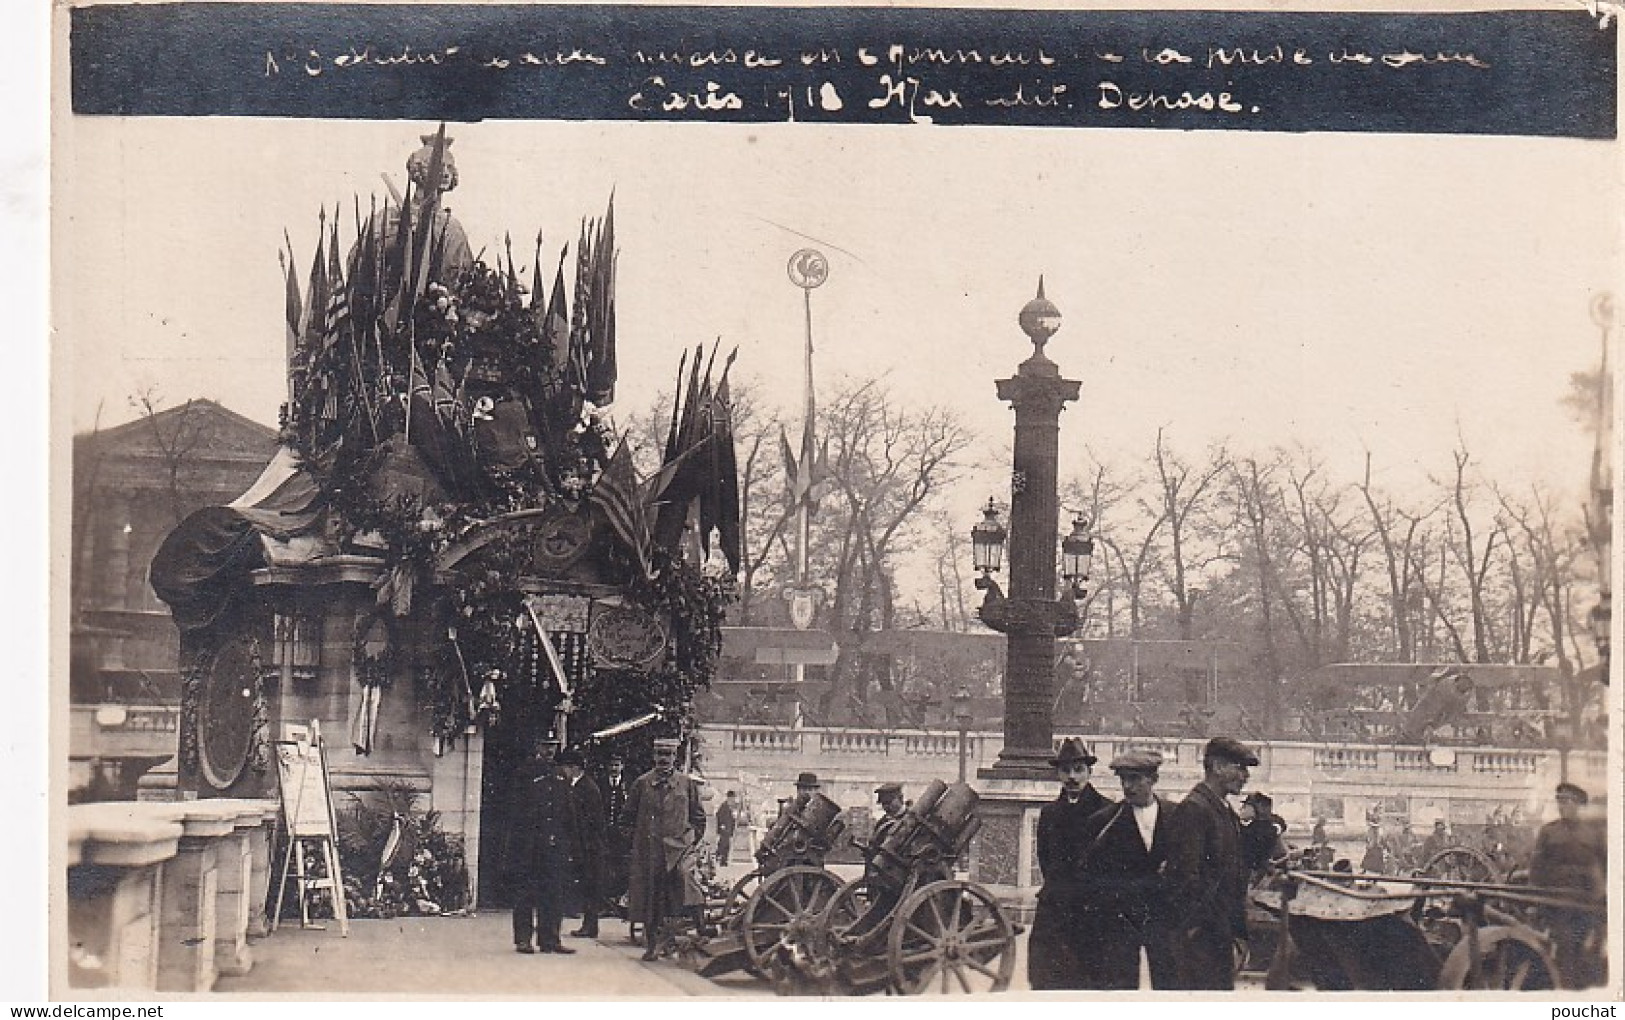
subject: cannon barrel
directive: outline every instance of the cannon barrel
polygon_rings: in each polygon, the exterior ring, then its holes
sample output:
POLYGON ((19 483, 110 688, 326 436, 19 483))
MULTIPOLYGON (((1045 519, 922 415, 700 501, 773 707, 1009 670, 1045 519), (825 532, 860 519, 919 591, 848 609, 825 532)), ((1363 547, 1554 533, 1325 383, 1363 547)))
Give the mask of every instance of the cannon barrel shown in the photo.
POLYGON ((822 854, 835 844, 845 828, 841 807, 827 796, 815 792, 800 806, 791 805, 782 812, 766 835, 756 855, 759 862, 765 865, 781 866, 801 862, 821 863, 822 854))

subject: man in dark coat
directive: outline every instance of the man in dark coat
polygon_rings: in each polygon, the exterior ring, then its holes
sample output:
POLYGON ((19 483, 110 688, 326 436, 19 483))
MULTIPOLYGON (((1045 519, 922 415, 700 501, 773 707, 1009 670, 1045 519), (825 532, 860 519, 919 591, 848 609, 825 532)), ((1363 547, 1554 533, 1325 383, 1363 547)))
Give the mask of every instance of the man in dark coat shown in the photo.
POLYGON ((595 781, 584 773, 585 758, 578 750, 566 750, 559 755, 558 763, 570 785, 570 796, 576 827, 576 837, 572 850, 577 897, 582 912, 582 922, 579 928, 571 932, 572 937, 597 938, 604 870, 603 863, 606 843, 603 799, 595 781))
POLYGON ((676 772, 677 739, 657 739, 654 743, 654 767, 632 784, 619 821, 632 832, 629 884, 629 919, 643 927, 646 948, 642 960, 657 959, 664 922, 694 905, 687 900, 693 884, 685 881, 680 866, 686 853, 703 838, 706 815, 697 784, 690 776, 676 772))
POLYGON ((1082 986, 1093 989, 1137 990, 1141 949, 1146 950, 1153 989, 1177 988, 1177 966, 1168 929, 1168 907, 1163 869, 1167 854, 1173 806, 1154 794, 1162 757, 1155 751, 1129 750, 1113 759, 1110 768, 1118 775, 1124 794, 1123 801, 1093 814, 1085 827, 1077 910, 1082 986))
MULTIPOLYGON (((1580 809, 1589 801, 1586 791, 1573 783, 1563 782, 1556 789, 1559 818, 1542 826, 1538 833, 1529 867, 1530 885, 1571 891, 1577 899, 1605 903, 1607 850, 1603 827, 1580 818, 1580 809)), ((1601 923, 1605 915, 1564 908, 1544 907, 1541 915, 1550 932, 1563 987, 1577 989, 1603 983, 1605 976, 1601 923)))
POLYGON ((1172 812, 1167 870, 1179 988, 1190 990, 1233 990, 1237 944, 1246 940, 1245 904, 1247 876, 1241 849, 1240 822, 1225 797, 1240 794, 1259 759, 1249 747, 1231 737, 1215 737, 1207 743, 1203 757, 1204 777, 1172 812))
POLYGON ((553 759, 558 747, 557 741, 538 740, 531 760, 520 770, 508 836, 506 859, 512 872, 514 900, 512 931, 516 952, 530 954, 534 952, 568 954, 576 952, 562 944, 560 937, 566 884, 571 865, 571 849, 577 840, 568 782, 560 773, 553 759))
POLYGON ((1090 817, 1111 803, 1089 784, 1090 769, 1097 759, 1080 738, 1066 738, 1052 760, 1062 784, 1058 798, 1041 809, 1037 827, 1037 853, 1043 881, 1037 900, 1033 927, 1028 940, 1028 981, 1033 990, 1063 990, 1083 988, 1078 952, 1079 862, 1085 846, 1084 830, 1090 817))
POLYGON ((618 755, 610 757, 605 778, 600 787, 605 810, 606 840, 604 897, 607 902, 615 905, 619 915, 619 901, 627 893, 631 842, 629 830, 619 822, 628 794, 631 782, 626 778, 622 759, 618 755))
POLYGON ((737 791, 728 790, 723 802, 718 808, 716 814, 717 846, 716 859, 719 867, 726 866, 730 861, 732 843, 739 820, 739 807, 737 791))

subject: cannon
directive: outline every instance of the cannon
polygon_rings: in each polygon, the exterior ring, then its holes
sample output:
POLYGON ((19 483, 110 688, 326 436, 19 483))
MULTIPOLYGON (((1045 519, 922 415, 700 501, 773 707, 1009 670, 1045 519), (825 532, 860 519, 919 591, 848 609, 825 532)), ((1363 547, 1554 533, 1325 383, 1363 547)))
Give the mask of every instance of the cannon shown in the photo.
POLYGON ((845 834, 846 827, 839 804, 816 792, 784 809, 764 837, 756 853, 757 866, 733 884, 725 898, 706 906, 706 927, 716 934, 695 933, 677 944, 678 958, 704 976, 715 977, 741 969, 759 973, 786 930, 821 912, 841 883, 838 878, 824 869, 825 856, 845 834))
POLYGON ((1605 905, 1580 899, 1570 890, 1427 875, 1396 876, 1288 868, 1252 897, 1280 920, 1279 939, 1266 979, 1266 988, 1285 991, 1305 982, 1318 990, 1410 990, 1441 989, 1548 990, 1565 987, 1549 934, 1531 922, 1528 910, 1543 908, 1602 915, 1605 905))
POLYGON ((837 888, 817 914, 803 913, 779 930, 779 940, 762 953, 759 968, 781 993, 817 994, 886 992, 916 994, 932 991, 976 993, 1005 990, 1014 974, 1016 926, 1007 918, 994 894, 976 883, 955 877, 954 869, 981 824, 975 813, 979 797, 968 785, 932 781, 879 843, 864 848, 868 859, 864 875, 837 888))

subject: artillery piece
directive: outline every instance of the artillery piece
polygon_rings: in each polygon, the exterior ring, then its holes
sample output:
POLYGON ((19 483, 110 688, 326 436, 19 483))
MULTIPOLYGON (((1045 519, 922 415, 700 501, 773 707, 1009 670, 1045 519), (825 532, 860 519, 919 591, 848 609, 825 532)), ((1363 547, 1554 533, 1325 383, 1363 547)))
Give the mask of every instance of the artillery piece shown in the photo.
POLYGON ((785 930, 798 923, 803 916, 819 914, 841 884, 839 878, 824 869, 825 857, 847 832, 840 805, 816 791, 804 799, 786 806, 765 836, 756 853, 757 867, 734 883, 725 899, 707 905, 707 926, 718 933, 712 937, 691 937, 678 946, 679 956, 705 977, 715 977, 743 968, 760 973, 785 930))
POLYGON ((1002 991, 1008 986, 1014 971, 1016 929, 989 890, 953 875, 981 823, 974 813, 980 797, 970 786, 932 781, 880 842, 866 848, 868 863, 863 876, 841 886, 818 913, 804 912, 780 929, 778 941, 762 954, 758 969, 774 980, 779 991, 827 994, 837 991, 859 994, 885 989, 897 993, 1002 991))

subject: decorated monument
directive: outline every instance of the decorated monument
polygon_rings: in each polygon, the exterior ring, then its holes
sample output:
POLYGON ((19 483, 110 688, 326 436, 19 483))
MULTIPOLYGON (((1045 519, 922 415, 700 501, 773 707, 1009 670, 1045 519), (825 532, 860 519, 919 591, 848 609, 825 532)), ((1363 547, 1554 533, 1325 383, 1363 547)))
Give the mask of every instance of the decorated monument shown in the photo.
POLYGON ((506 240, 494 255, 476 251, 444 200, 459 180, 443 125, 409 160, 405 192, 325 217, 304 288, 291 244, 285 265, 288 398, 282 413, 280 448, 257 481, 231 504, 197 511, 170 533, 153 561, 150 580, 180 628, 183 698, 176 780, 181 792, 202 797, 274 794, 267 750, 283 726, 318 720, 330 746, 335 791, 414 793, 466 841, 471 870, 497 849, 480 828, 500 823, 509 773, 537 736, 553 735, 601 760, 613 752, 637 768, 655 736, 687 736, 693 696, 711 681, 738 558, 739 514, 728 396, 728 359, 701 348, 682 356, 667 435, 641 475, 628 436, 614 434, 606 412, 617 387, 614 197, 601 220, 589 220, 559 256, 548 287, 539 235, 526 274, 506 240))

